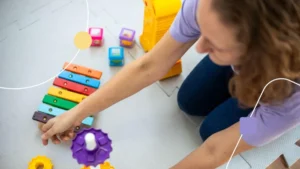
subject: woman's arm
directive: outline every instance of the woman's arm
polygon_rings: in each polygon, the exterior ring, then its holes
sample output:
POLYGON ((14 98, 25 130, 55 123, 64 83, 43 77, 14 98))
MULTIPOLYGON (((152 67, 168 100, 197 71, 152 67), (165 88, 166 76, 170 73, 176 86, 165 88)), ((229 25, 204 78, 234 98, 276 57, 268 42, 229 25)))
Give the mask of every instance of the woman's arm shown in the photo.
POLYGON ((239 122, 230 127, 211 136, 198 148, 177 164, 170 169, 214 169, 220 166, 229 161, 230 157, 236 147, 234 156, 242 152, 250 150, 255 147, 248 144, 242 139, 241 140, 237 148, 236 148, 237 143, 241 135, 240 132, 240 126, 239 122))
POLYGON ((79 104, 74 108, 78 114, 78 116, 82 119, 88 116, 99 112, 107 108, 121 100, 132 95, 163 77, 170 69, 184 54, 193 44, 195 41, 187 43, 181 43, 172 38, 172 37, 168 31, 163 38, 158 42, 152 50, 136 60, 126 66, 108 82, 102 86, 95 92, 79 104))

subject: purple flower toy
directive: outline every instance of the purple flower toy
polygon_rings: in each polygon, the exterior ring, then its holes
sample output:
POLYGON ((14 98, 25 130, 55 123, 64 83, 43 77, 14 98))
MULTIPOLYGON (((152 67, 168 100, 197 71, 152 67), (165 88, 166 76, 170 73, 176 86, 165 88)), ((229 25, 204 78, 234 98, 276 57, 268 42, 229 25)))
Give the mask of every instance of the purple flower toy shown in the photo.
POLYGON ((111 142, 112 144, 112 142, 108 137, 106 133, 102 132, 102 130, 92 129, 94 128, 88 128, 90 129, 85 129, 78 133, 76 137, 73 141, 72 144, 71 149, 73 153, 73 158, 75 158, 79 164, 83 164, 86 166, 92 166, 96 167, 97 165, 102 164, 110 157, 110 153, 112 150, 111 142))

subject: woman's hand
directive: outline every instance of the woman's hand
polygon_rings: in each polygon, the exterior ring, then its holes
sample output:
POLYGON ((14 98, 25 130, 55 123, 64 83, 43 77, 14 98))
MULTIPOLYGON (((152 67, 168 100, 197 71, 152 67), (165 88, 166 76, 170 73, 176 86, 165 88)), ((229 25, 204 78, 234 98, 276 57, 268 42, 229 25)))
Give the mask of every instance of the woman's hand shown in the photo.
POLYGON ((56 117, 51 119, 45 124, 39 123, 39 128, 43 134, 42 137, 42 141, 44 145, 48 145, 48 139, 51 139, 54 144, 58 144, 62 141, 67 141, 71 139, 75 136, 74 129, 75 127, 80 125, 82 120, 79 117, 75 110, 76 109, 72 109, 68 111, 67 111, 59 116, 56 117))

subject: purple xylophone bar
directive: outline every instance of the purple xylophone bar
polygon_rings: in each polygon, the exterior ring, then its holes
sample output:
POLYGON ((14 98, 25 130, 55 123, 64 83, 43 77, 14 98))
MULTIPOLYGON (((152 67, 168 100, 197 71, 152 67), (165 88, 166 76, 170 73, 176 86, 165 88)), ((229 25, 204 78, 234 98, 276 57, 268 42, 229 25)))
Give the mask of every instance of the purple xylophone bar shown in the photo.
MULTIPOLYGON (((55 116, 50 115, 42 112, 40 111, 35 111, 32 118, 34 120, 42 123, 46 123, 51 119, 55 117, 55 116)), ((77 126, 74 130, 76 134, 77 133, 81 131, 83 129, 88 127, 83 124, 79 125, 81 126, 77 126)))

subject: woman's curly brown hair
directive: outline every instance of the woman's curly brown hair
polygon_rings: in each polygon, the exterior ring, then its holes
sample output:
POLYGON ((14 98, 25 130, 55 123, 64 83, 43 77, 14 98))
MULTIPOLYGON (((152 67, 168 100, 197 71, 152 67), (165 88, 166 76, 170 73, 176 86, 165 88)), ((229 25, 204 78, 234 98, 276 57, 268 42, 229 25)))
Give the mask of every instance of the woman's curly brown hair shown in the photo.
MULTIPOLYGON (((213 9, 217 11, 223 24, 228 24, 237 30, 237 40, 246 46, 246 53, 241 57, 241 61, 239 73, 232 78, 230 82, 230 93, 239 100, 242 105, 249 107, 253 107, 256 103, 263 89, 268 82, 276 78, 286 78, 295 81, 300 79, 300 0, 213 0, 213 9)), ((291 95, 293 90, 294 85, 290 82, 283 80, 272 82, 267 88, 262 95, 261 102, 268 103, 278 103, 291 95)))

